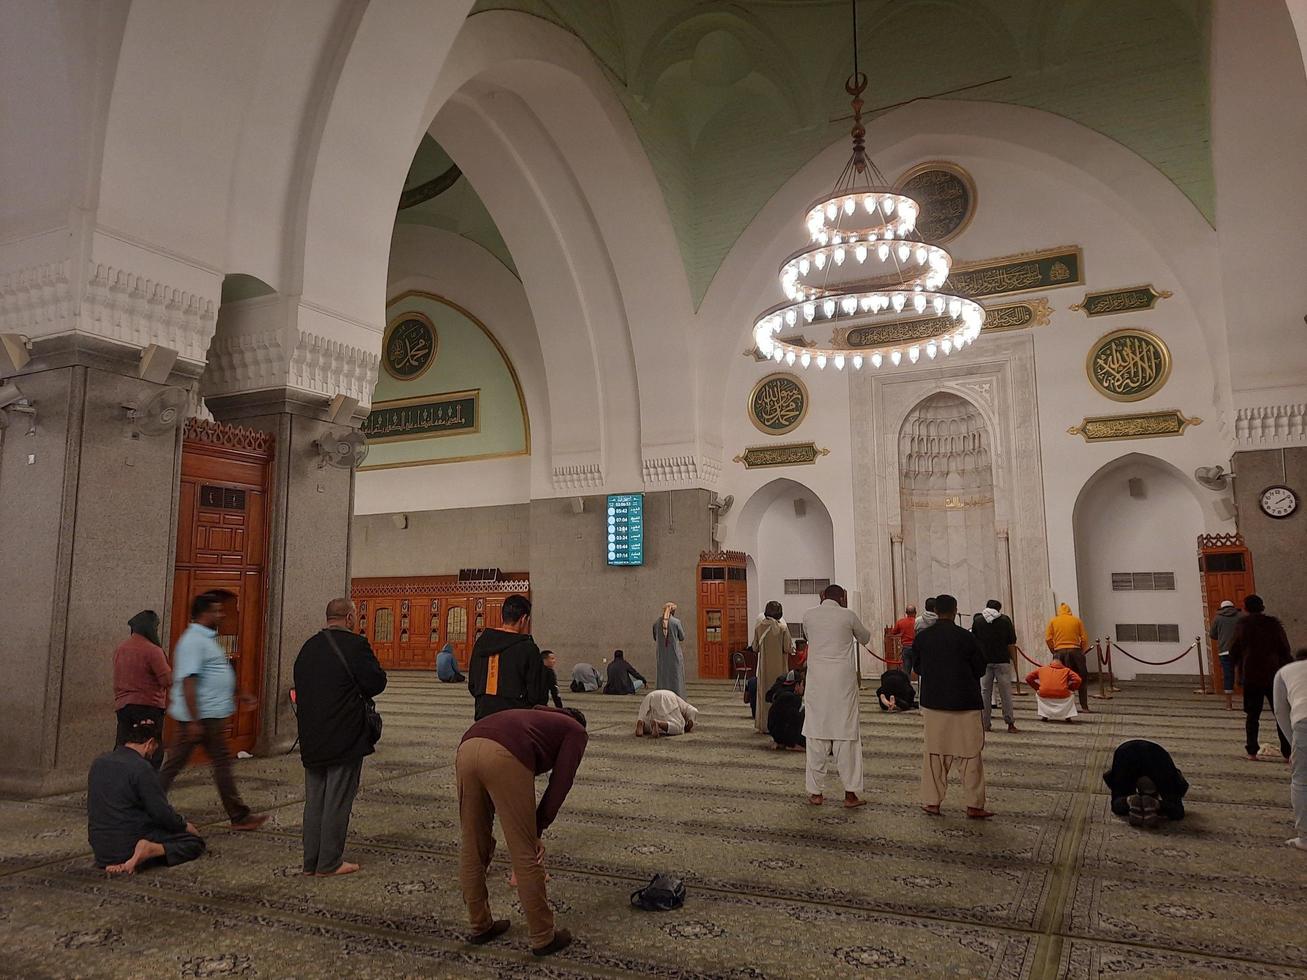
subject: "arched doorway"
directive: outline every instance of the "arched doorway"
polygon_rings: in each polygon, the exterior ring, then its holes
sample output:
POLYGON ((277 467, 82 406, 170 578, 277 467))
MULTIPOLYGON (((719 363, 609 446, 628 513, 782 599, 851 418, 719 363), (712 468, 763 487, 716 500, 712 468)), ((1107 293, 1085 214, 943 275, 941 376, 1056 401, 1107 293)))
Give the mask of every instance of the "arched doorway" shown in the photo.
POLYGON ((1004 591, 997 548, 992 437, 983 415, 973 403, 958 395, 944 392, 926 397, 908 413, 899 431, 899 484, 905 594, 911 602, 947 592, 958 599, 960 617, 967 617, 1004 591))
MULTIPOLYGON (((1191 482, 1172 465, 1149 455, 1133 453, 1107 463, 1087 481, 1077 497, 1073 520, 1080 613, 1090 635, 1110 635, 1124 648, 1150 661, 1172 658, 1196 636, 1203 635, 1204 627, 1195 541, 1204 530, 1201 506, 1191 482)), ((1196 673, 1192 655, 1164 667, 1143 666, 1121 655, 1114 658, 1116 675, 1129 679, 1139 673, 1196 673)))
POLYGON ((749 556, 749 605, 752 618, 760 614, 767 601, 781 601, 792 630, 798 637, 804 610, 818 604, 820 593, 835 575, 833 520, 824 503, 811 489, 796 481, 781 477, 756 490, 741 511, 735 541, 749 556))

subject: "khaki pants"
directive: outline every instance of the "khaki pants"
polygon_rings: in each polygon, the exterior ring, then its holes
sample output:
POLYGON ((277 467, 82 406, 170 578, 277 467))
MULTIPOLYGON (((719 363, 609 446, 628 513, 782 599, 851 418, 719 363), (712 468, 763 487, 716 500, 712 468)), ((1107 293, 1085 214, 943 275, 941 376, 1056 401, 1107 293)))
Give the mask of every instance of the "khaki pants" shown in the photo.
POLYGON ((982 810, 985 805, 985 789, 983 763, 981 755, 984 741, 980 720, 981 711, 946 711, 922 709, 926 741, 921 782, 922 804, 929 806, 940 806, 946 796, 949 771, 956 765, 961 777, 965 806, 982 810))
POLYGON ((554 939, 554 916, 547 899, 544 868, 534 860, 538 843, 534 774, 504 747, 491 739, 473 738, 462 743, 457 753, 456 766, 461 832, 460 884, 474 934, 488 930, 495 920, 489 907, 486 874, 494 851, 493 822, 497 813, 516 877, 519 898, 527 919, 532 948, 542 948, 554 939))

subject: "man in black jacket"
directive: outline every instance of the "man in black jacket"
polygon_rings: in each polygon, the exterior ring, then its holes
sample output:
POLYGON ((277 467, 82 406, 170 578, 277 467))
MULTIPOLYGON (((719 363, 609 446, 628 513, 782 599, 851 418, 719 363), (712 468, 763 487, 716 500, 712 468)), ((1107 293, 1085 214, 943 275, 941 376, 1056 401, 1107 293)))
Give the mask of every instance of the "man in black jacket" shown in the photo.
POLYGON ((110 874, 132 874, 146 864, 161 860, 170 866, 193 860, 204 852, 205 846, 195 827, 173 809, 167 799, 157 774, 148 759, 158 748, 160 734, 157 720, 139 717, 124 733, 124 744, 96 759, 89 772, 87 797, 88 837, 97 865, 110 874))
POLYGON ((329 601, 326 611, 326 628, 305 642, 295 662, 294 671, 300 750, 305 772, 306 793, 303 822, 304 874, 310 876, 342 875, 358 871, 360 866, 342 860, 353 800, 358 789, 363 758, 375 751, 365 715, 364 697, 373 698, 386 688, 387 678, 365 637, 354 633, 355 609, 350 599, 340 598, 329 601))
POLYGON ((985 786, 981 753, 985 739, 981 719, 982 702, 979 681, 986 671, 985 654, 972 634, 956 624, 957 600, 950 595, 939 595, 935 602, 938 624, 918 633, 914 641, 915 667, 921 678, 920 700, 925 728, 925 749, 922 780, 922 808, 931 815, 939 815, 947 787, 947 775, 955 762, 960 770, 968 819, 986 819, 994 815, 985 808, 985 786))
POLYGON ((505 598, 501 614, 502 626, 485 630, 475 642, 468 667, 468 689, 475 699, 475 720, 480 720, 496 712, 513 708, 529 708, 547 703, 546 677, 541 652, 530 634, 531 602, 525 596, 514 594, 505 598))
POLYGON ((632 666, 624 658, 624 652, 620 650, 615 650, 613 659, 607 667, 607 680, 603 693, 609 695, 626 695, 633 694, 647 683, 646 679, 632 666))
POLYGON ((1005 721, 1009 734, 1020 731, 1015 724, 1012 689, 1013 658, 1016 652, 1017 638, 1012 620, 1001 612, 1000 600, 992 599, 986 603, 986 608, 973 616, 971 632, 980 644, 985 656, 986 669, 982 682, 982 724, 986 732, 990 731, 993 689, 997 683, 1005 721))

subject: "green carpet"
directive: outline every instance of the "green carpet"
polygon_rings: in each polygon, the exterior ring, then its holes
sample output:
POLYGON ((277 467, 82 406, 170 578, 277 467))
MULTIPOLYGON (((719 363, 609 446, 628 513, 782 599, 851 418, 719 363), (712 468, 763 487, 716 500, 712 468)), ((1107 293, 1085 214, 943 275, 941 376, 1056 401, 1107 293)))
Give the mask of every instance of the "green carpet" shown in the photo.
POLYGON ((465 689, 423 675, 395 674, 381 705, 387 724, 381 751, 366 763, 348 851, 364 873, 330 881, 299 877, 302 772, 296 756, 238 762, 237 778, 248 803, 273 815, 263 831, 242 835, 226 831, 207 770, 191 770, 173 789, 174 805, 202 826, 212 851, 192 864, 109 881, 90 865, 81 795, 0 804, 0 975, 34 977, 490 977, 823 978, 885 975, 985 977, 1307 977, 1307 855, 1282 846, 1291 831, 1287 766, 1242 760, 1242 717, 1177 685, 1136 683, 1073 726, 1035 721, 1031 697, 1019 698, 1019 735, 995 731, 985 752, 992 822, 967 822, 956 785, 940 820, 917 809, 922 723, 917 715, 884 715, 865 696, 863 728, 868 808, 845 812, 834 783, 822 808, 805 803, 802 754, 768 751, 729 685, 692 682, 689 698, 703 710, 694 734, 659 742, 631 737, 638 697, 572 696, 590 719, 591 742, 574 789, 547 840, 551 899, 577 944, 545 962, 530 957, 522 916, 501 861, 492 872, 491 899, 515 924, 502 943, 470 948, 456 879, 457 825, 451 759, 472 711, 465 689), (1152 737, 1169 747, 1192 785, 1185 821, 1155 832, 1133 829, 1110 814, 1100 775, 1115 744, 1128 737, 1152 737), (628 893, 662 869, 685 877, 690 895, 683 909, 662 915, 631 910, 628 893))

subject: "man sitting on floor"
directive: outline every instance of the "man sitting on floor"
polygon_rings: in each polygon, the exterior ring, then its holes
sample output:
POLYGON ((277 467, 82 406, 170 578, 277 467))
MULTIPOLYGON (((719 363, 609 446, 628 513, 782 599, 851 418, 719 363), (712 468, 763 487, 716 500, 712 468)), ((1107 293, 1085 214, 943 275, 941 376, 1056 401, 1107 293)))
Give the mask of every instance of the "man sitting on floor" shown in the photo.
POLYGON ((545 682, 547 694, 555 707, 560 708, 564 707, 559 691, 556 669, 557 665, 557 656, 552 650, 546 650, 541 653, 545 671, 545 682))
POLYGON ((577 663, 574 667, 571 675, 570 690, 574 693, 592 693, 599 690, 603 685, 603 681, 599 672, 594 666, 588 663, 577 663))
POLYGON ((916 701, 916 693, 906 672, 898 669, 891 669, 882 673, 880 685, 876 693, 881 710, 890 712, 914 710, 918 707, 916 701))
POLYGON ((639 672, 624 659, 624 651, 616 650, 612 661, 607 666, 607 681, 603 693, 609 695, 625 695, 634 693, 646 685, 646 680, 639 672))
POLYGON ((1024 681, 1036 691, 1037 710, 1042 722, 1051 719, 1071 722, 1077 715, 1076 701, 1072 693, 1080 688, 1083 678, 1066 666, 1061 652, 1054 654, 1051 663, 1030 672, 1024 681))
POLYGON ((459 671, 454 653, 451 644, 446 643, 438 653, 436 659, 436 670, 439 680, 443 683, 460 683, 465 681, 466 677, 459 671))
POLYGON ((771 704, 768 714, 768 733, 772 739, 774 749, 806 750, 806 740, 802 732, 804 720, 804 709, 803 698, 806 672, 797 669, 778 679, 766 696, 767 701, 771 704))
POLYGON ((169 866, 194 860, 204 852, 205 846, 196 829, 171 807, 161 786, 158 775, 148 760, 160 745, 158 727, 154 719, 140 719, 125 734, 126 743, 95 759, 89 772, 87 801, 89 842, 94 854, 96 865, 111 874, 132 874, 144 865, 161 859, 169 866))
POLYGON ((1170 755, 1161 745, 1148 740, 1134 739, 1122 743, 1114 752, 1111 768, 1102 776, 1111 793, 1111 809, 1114 814, 1128 817, 1131 826, 1156 828, 1162 819, 1179 820, 1184 817, 1183 797, 1190 787, 1170 755))
POLYGON ((647 735, 653 737, 679 735, 693 730, 698 710, 672 691, 659 689, 651 692, 643 698, 635 728, 636 737, 647 735))

